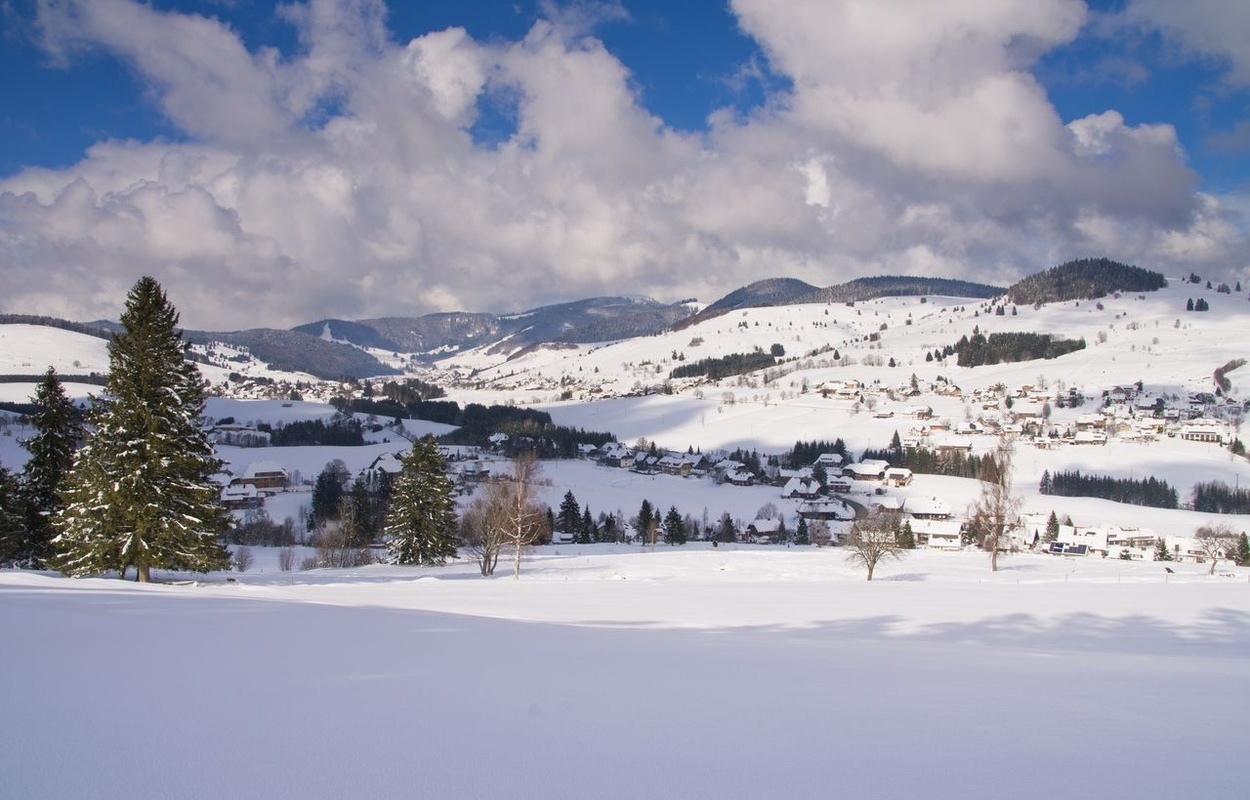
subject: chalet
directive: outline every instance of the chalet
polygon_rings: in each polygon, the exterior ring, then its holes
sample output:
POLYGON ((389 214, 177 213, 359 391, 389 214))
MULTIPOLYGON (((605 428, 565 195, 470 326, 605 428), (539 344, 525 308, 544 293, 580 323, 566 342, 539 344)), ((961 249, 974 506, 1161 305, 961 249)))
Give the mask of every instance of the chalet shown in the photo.
POLYGON ((782 519, 756 519, 747 526, 746 531, 748 539, 752 542, 759 544, 767 544, 781 540, 784 530, 782 519))
POLYGON ((820 465, 827 469, 840 469, 844 460, 842 455, 837 453, 822 453, 815 459, 814 465, 820 465))
POLYGON ((249 464, 243 476, 235 478, 231 481, 232 485, 250 484, 257 489, 287 489, 290 485, 290 476, 285 468, 273 461, 259 461, 249 464))
POLYGON ((1101 430, 1105 429, 1106 423, 1104 418, 1098 414, 1082 414, 1076 419, 1075 426, 1078 431, 1101 430))
POLYGON ((238 484, 225 487, 221 490, 220 499, 225 508, 231 510, 247 510, 261 508, 263 504, 263 499, 256 487, 249 484, 238 484))
POLYGON ((871 459, 847 465, 842 471, 844 477, 850 477, 855 480, 872 481, 880 481, 884 479, 887 471, 890 467, 888 462, 878 459, 871 459))
POLYGON ((601 465, 617 468, 628 468, 633 466, 634 461, 632 452, 624 445, 618 442, 613 442, 602 446, 599 461, 601 465))
POLYGON ((907 413, 912 417, 919 420, 925 420, 930 419, 933 415, 933 411, 931 407, 927 405, 914 405, 908 408, 907 413))
POLYGON ((891 486, 898 487, 906 486, 911 484, 913 480, 913 474, 911 470, 906 468, 892 468, 886 469, 885 476, 885 483, 891 486))
POLYGON ((908 497, 905 502, 902 509, 910 518, 918 520, 949 520, 952 516, 952 509, 946 501, 936 498, 908 497))
POLYGON ((848 477, 836 477, 829 480, 826 486, 827 490, 834 493, 843 494, 849 494, 853 488, 853 480, 848 477))
POLYGON ((810 521, 853 521, 856 517, 855 509, 839 500, 825 500, 823 501, 811 501, 801 504, 797 512, 799 516, 810 521))
POLYGON ((1071 440, 1073 444, 1082 445, 1107 445, 1107 435, 1101 431, 1095 430, 1077 430, 1071 440))
POLYGON ((913 518, 908 519, 906 524, 910 526, 917 546, 931 549, 950 550, 956 550, 962 548, 961 529, 961 524, 958 520, 913 518))
POLYGON ((792 477, 785 485, 782 490, 781 497, 789 499, 793 498, 804 499, 811 499, 817 497, 820 493, 822 488, 818 481, 808 478, 792 477))
POLYGON ((878 409, 872 413, 873 418, 880 419, 889 419, 894 417, 894 413, 892 410, 884 409, 878 409))
POLYGON ((689 476, 693 468, 693 462, 684 456, 680 455, 665 455, 657 460, 656 465, 660 472, 669 475, 689 476))
POLYGON ((755 475, 744 468, 735 468, 725 473, 725 481, 731 485, 740 486, 749 486, 755 484, 755 475))

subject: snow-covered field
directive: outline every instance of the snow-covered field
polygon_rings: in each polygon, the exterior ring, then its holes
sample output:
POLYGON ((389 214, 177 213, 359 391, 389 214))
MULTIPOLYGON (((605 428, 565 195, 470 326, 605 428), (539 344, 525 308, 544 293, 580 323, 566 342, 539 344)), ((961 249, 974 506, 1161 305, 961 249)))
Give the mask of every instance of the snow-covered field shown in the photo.
POLYGON ((619 798, 900 797, 1241 798, 1246 788, 1238 770, 1250 708, 1250 571, 1178 565, 1170 576, 1156 564, 1021 555, 990 574, 985 555, 918 552, 883 567, 871 584, 834 549, 688 546, 681 548, 548 547, 526 557, 521 580, 479 578, 472 563, 427 570, 377 566, 348 571, 278 572, 274 553, 260 550, 257 566, 230 584, 218 575, 191 585, 149 585, 0 572, 0 622, 6 632, 0 684, 0 769, 6 798, 269 798, 418 797, 619 798))
MULTIPOLYGON (((280 572, 276 552, 254 547, 258 562, 248 573, 153 586, 0 571, 0 798, 443 797, 627 798, 894 797, 1240 798, 1247 794, 1239 769, 1250 712, 1250 568, 1182 564, 1016 555, 991 574, 984 553, 919 551, 881 567, 871 585, 833 549, 690 545, 683 547, 547 546, 527 556, 521 580, 479 577, 475 565, 280 572)), ((1175 281, 1165 291, 992 314, 980 302, 936 297, 737 311, 679 332, 518 356, 468 352, 446 360, 443 372, 478 370, 488 389, 453 389, 458 402, 533 404, 559 423, 706 453, 739 447, 777 455, 799 441, 844 439, 854 454, 913 432, 907 406, 922 403, 956 425, 982 412, 969 391, 998 384, 1078 387, 1092 399, 1083 408, 1054 408, 1051 422, 1062 429, 1098 407, 1101 391, 1140 380, 1155 396, 1210 390, 1213 369, 1245 354, 1246 299, 1175 281), (1086 337, 1089 348, 1051 361, 965 369, 924 356, 969 334, 974 323, 983 331, 1035 331, 1086 337), (677 362, 768 348, 776 343, 794 357, 828 347, 842 350, 842 367, 822 352, 793 373, 672 387, 676 394, 594 399, 661 383, 677 362), (845 379, 873 387, 880 412, 809 389, 845 379), (925 392, 917 398, 888 398, 914 374, 925 392), (964 388, 964 399, 929 392, 939 376, 964 388), (1190 296, 1210 300, 1207 314, 1182 311, 1190 296)), ((1250 485, 1250 463, 1219 446, 1164 437, 1147 445, 1115 436, 1104 446, 1016 447, 1015 487, 1029 513, 1069 515, 1080 526, 1114 525, 1184 538, 1205 522, 1250 529, 1250 519, 1039 495, 1038 480, 1047 469, 1168 480, 1185 500, 1198 480, 1250 485)), ((714 522, 724 511, 744 523, 772 502, 793 528, 797 506, 773 487, 739 487, 569 462, 543 462, 538 499, 556 508, 567 490, 593 511, 632 517, 643 500, 714 522)), ((0 326, 0 372, 34 376, 53 363, 63 375, 108 369, 104 341, 40 326, 0 326)), ((253 461, 275 461, 307 481, 336 457, 354 473, 409 444, 388 427, 364 447, 218 448, 236 473, 253 461)), ((332 416, 330 405, 211 398, 206 415, 272 425, 332 416)), ((887 494, 940 498, 959 516, 978 491, 974 481, 919 474, 912 485, 887 494)), ((0 425, 0 465, 20 471, 28 427, 0 425)), ((306 487, 267 500, 271 518, 297 517, 310 498, 306 487)), ((28 402, 34 384, 0 384, 0 402, 28 402)), ((1229 374, 1235 399, 1246 399, 1245 367, 1229 374)), ((407 420, 408 434, 442 433, 447 426, 407 420)), ((972 435, 975 453, 990 449, 993 437, 972 435)), ((78 398, 100 387, 66 386, 78 398)))

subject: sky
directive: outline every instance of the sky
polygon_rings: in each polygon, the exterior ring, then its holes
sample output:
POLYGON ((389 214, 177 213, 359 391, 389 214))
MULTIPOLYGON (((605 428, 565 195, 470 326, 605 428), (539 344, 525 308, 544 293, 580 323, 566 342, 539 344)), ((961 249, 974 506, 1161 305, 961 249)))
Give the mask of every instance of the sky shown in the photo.
POLYGON ((0 311, 84 319, 117 318, 127 289, 144 273, 159 278, 190 328, 229 329, 458 310, 507 312, 597 295, 646 295, 666 303, 693 296, 707 303, 756 279, 791 276, 822 287, 868 275, 911 274, 1006 283, 1074 257, 1105 256, 1169 273, 1250 280, 1250 25, 1250 5, 1241 0, 1082 2, 1078 0, 747 0, 413 3, 366 0, 152 0, 0 0, 0 311))

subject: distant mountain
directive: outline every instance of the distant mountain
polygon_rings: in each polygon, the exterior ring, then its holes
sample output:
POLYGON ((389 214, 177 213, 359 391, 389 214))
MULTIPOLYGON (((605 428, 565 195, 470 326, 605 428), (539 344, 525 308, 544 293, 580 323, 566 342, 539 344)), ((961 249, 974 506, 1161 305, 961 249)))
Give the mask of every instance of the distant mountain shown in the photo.
POLYGON ((804 296, 820 290, 816 287, 797 279, 789 278, 777 278, 758 281, 733 291, 705 308, 703 312, 712 315, 717 313, 740 308, 776 306, 789 304, 804 296))
POLYGON ((1070 261, 1024 278, 1006 290, 1010 301, 1016 304, 1029 304, 1100 298, 1116 292, 1143 292, 1159 290, 1168 284, 1162 274, 1117 262, 1107 258, 1090 258, 1070 261))
POLYGON ((219 332, 185 331, 187 341, 197 344, 205 344, 215 341, 246 349, 257 359, 278 370, 307 373, 324 380, 334 380, 396 374, 397 370, 382 363, 368 353, 352 345, 326 340, 302 332, 274 329, 253 329, 243 331, 219 332))
POLYGON ((987 298, 999 296, 1005 291, 999 287, 959 280, 910 276, 877 276, 858 279, 821 289, 796 279, 766 279, 738 289, 711 304, 698 314, 682 321, 678 327, 686 327, 737 309, 742 308, 836 302, 840 303, 861 301, 891 296, 909 296, 938 295, 958 297, 987 298))
POLYGON ((331 338, 361 347, 373 347, 412 355, 418 359, 430 361, 454 352, 492 345, 497 351, 516 350, 543 343, 582 343, 614 340, 650 335, 664 330, 692 313, 686 304, 662 304, 648 298, 600 297, 541 307, 520 313, 503 315, 461 312, 439 313, 415 317, 391 317, 357 321, 325 320, 296 327, 295 331, 319 337, 328 331, 331 338))
POLYGON ((987 299, 1003 295, 1004 288, 961 280, 912 276, 874 276, 855 279, 845 283, 817 290, 794 301, 799 303, 856 302, 886 297, 931 295, 987 299))

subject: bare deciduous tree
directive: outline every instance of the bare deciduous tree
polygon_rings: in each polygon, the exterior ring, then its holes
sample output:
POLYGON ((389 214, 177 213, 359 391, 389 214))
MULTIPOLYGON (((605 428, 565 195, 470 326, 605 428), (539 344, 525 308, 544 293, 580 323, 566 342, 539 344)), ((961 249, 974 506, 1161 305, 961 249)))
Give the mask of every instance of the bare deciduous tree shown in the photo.
POLYGON ((968 515, 968 525, 980 546, 991 553, 991 571, 997 571, 998 554, 1006 548, 1010 530, 1016 525, 1021 499, 1013 495, 1011 481, 1014 450, 1011 441, 1004 436, 1000 436, 994 450, 983 458, 980 471, 981 491, 979 497, 970 508, 968 515))
POLYGON ((1212 525, 1203 525, 1198 528, 1195 535, 1196 549, 1210 563, 1209 574, 1213 575, 1218 562, 1223 559, 1232 560, 1238 545, 1238 535, 1229 525, 1222 523, 1212 525))
POLYGON ((541 539, 546 531, 547 520, 542 508, 534 501, 534 485, 539 469, 537 460, 531 453, 525 453, 513 459, 511 472, 490 482, 483 493, 473 501, 461 518, 461 537, 476 558, 483 576, 493 575, 501 551, 506 547, 512 547, 514 552, 514 579, 519 578, 521 558, 526 547, 541 539))
POLYGON ((867 571, 867 580, 871 582, 876 567, 881 561, 889 559, 901 559, 906 552, 898 540, 899 516, 896 512, 879 511, 857 519, 842 542, 847 549, 846 559, 848 563, 865 567, 867 571))

